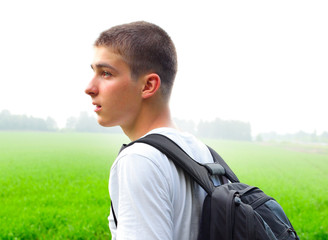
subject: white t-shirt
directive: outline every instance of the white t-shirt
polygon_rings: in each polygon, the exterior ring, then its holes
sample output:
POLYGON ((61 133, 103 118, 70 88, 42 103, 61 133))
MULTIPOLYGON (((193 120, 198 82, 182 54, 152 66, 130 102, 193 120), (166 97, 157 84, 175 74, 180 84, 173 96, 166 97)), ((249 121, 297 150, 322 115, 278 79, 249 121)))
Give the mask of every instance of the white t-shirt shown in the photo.
MULTIPOLYGON (((166 156, 156 149, 144 143, 136 143, 121 152, 113 164, 110 172, 109 191, 118 223, 117 229, 111 212, 109 218, 109 225, 113 240, 135 240, 139 239, 146 240, 192 240, 197 239, 199 224, 203 202, 206 195, 204 190, 187 176, 184 173, 181 169, 177 168, 172 161, 168 160, 166 156)), ((157 133, 165 135, 174 141, 195 160, 202 163, 206 163, 213 162, 212 156, 206 146, 190 134, 184 133, 172 128, 159 128, 148 133, 157 133)))

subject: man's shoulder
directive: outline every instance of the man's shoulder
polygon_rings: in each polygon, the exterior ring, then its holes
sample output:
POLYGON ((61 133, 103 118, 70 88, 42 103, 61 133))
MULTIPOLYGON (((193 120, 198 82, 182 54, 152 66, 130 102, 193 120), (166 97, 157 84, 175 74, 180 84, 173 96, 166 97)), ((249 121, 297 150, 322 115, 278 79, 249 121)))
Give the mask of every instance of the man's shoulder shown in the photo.
POLYGON ((209 150, 205 144, 196 137, 193 135, 187 132, 182 132, 178 130, 174 129, 160 129, 153 133, 157 133, 162 134, 164 135, 172 140, 178 145, 191 157, 196 161, 202 163, 213 162, 213 160, 209 151, 209 150))
MULTIPOLYGON (((125 147, 119 154, 117 158, 118 159, 130 157, 136 157, 138 156, 144 158, 151 158, 149 159, 157 158, 161 157, 161 158, 165 157, 165 155, 155 148, 145 143, 140 143, 138 142, 133 144, 128 147, 125 147)), ((179 144, 181 137, 181 133, 175 129, 169 128, 159 128, 151 131, 146 134, 145 136, 149 134, 155 133, 164 135, 164 136, 168 137, 179 144)))
POLYGON ((166 163, 165 159, 167 159, 165 155, 160 152, 160 151, 149 145, 144 143, 136 143, 132 145, 128 147, 127 147, 120 152, 112 166, 112 170, 115 168, 126 168, 127 166, 134 167, 138 167, 142 166, 147 167, 155 167, 160 169, 163 168, 166 163))
POLYGON ((147 144, 143 143, 134 143, 134 144, 130 146, 123 149, 119 154, 117 158, 118 159, 130 157, 153 158, 154 157, 162 157, 164 156, 160 151, 153 147, 147 144))

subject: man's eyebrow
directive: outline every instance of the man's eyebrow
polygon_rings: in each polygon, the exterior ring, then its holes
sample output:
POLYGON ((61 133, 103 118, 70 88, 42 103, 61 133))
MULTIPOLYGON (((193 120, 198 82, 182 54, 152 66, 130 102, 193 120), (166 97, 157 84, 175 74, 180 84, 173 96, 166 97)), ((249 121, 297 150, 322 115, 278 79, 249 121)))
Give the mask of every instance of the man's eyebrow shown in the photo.
POLYGON ((107 68, 111 69, 115 71, 117 71, 117 69, 111 65, 110 65, 106 63, 99 63, 95 64, 92 64, 90 65, 93 70, 95 69, 93 68, 107 68))

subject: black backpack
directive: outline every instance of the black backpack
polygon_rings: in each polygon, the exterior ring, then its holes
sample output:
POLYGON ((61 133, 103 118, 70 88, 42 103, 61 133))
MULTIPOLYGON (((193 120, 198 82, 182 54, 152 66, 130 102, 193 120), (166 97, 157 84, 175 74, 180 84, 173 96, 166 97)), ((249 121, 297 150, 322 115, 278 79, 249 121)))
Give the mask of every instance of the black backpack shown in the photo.
POLYGON ((208 193, 204 201, 199 233, 198 240, 278 240, 284 240, 299 239, 299 238, 282 208, 273 198, 268 196, 258 188, 241 183, 233 172, 221 157, 213 149, 209 148, 215 163, 201 164, 194 160, 182 149, 174 142, 165 136, 158 134, 150 134, 123 147, 127 147, 137 142, 145 143, 154 147, 163 153, 179 167, 183 169, 195 181, 208 193), (219 175, 223 184, 215 187, 211 179, 211 175, 219 175))

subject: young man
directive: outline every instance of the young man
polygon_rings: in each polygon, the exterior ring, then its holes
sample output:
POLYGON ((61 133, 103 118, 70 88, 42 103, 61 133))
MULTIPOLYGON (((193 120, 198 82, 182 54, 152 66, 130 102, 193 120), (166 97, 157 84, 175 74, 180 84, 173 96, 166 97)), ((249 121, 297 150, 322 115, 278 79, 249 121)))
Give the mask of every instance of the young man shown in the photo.
MULTIPOLYGON (((192 136, 176 129, 170 115, 169 100, 177 68, 177 57, 173 42, 164 30, 153 24, 145 22, 134 22, 129 24, 119 25, 101 33, 94 45, 95 53, 91 66, 94 72, 94 76, 85 91, 92 99, 98 118, 99 124, 106 127, 119 125, 132 141, 150 133, 159 133, 171 138, 193 158, 202 163, 213 162, 210 152, 205 145, 192 136)), ((113 239, 124 240, 131 239, 156 240, 192 240, 197 238, 199 222, 205 192, 160 152, 147 144, 137 143, 121 151, 111 168, 109 184, 109 189, 113 209, 118 222, 117 227, 114 221, 114 215, 112 210, 109 217, 109 225, 113 239)))

